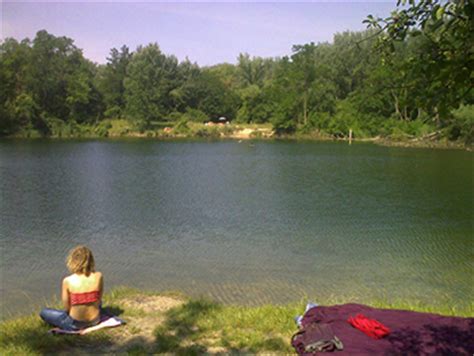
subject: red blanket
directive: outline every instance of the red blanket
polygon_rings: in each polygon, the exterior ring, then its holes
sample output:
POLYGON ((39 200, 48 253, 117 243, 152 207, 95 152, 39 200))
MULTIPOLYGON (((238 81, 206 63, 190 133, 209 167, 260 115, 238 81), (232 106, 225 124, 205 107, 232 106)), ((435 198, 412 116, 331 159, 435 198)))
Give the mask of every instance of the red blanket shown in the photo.
POLYGON ((309 310, 304 316, 302 320, 303 327, 314 322, 330 324, 334 333, 342 342, 345 350, 336 352, 337 356, 348 355, 429 355, 435 354, 440 355, 474 355, 474 318, 448 317, 434 314, 390 309, 378 309, 358 304, 347 304, 328 307, 318 306, 309 310), (368 318, 376 320, 388 328, 391 332, 386 336, 377 340, 369 337, 363 332, 355 328, 347 320, 358 315, 362 314, 368 318))

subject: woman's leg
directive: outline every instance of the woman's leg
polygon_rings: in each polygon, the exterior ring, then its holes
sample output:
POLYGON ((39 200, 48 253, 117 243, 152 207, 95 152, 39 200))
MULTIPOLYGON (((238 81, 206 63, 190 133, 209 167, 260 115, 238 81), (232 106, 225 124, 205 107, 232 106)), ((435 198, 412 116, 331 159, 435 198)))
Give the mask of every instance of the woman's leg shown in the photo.
POLYGON ((77 330, 73 323, 73 320, 66 311, 58 310, 49 308, 45 308, 40 312, 40 317, 47 323, 60 328, 64 330, 77 330))

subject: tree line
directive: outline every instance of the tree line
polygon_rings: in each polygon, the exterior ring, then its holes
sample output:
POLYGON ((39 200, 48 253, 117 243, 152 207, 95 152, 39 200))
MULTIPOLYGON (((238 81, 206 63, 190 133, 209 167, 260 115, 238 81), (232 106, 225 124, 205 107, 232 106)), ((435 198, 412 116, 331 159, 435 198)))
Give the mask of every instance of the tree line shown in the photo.
POLYGON ((469 1, 409 1, 408 6, 398 8, 386 20, 369 16, 365 21, 369 27, 366 31, 337 33, 331 43, 310 43, 293 46, 291 55, 280 58, 263 58, 240 54, 235 65, 226 63, 201 68, 187 59, 181 62, 174 56, 163 53, 157 43, 140 46, 133 52, 126 46, 111 49, 106 65, 96 64, 87 59, 71 38, 55 36, 44 30, 38 32, 33 40, 6 38, 0 46, 0 135, 7 136, 33 130, 44 136, 52 135, 59 126, 96 125, 108 119, 126 119, 141 132, 161 124, 191 121, 203 122, 223 116, 237 123, 271 123, 277 134, 316 133, 345 138, 350 128, 357 137, 387 136, 392 137, 417 137, 436 133, 449 139, 472 142, 474 117, 473 72, 474 65, 473 8, 469 1))

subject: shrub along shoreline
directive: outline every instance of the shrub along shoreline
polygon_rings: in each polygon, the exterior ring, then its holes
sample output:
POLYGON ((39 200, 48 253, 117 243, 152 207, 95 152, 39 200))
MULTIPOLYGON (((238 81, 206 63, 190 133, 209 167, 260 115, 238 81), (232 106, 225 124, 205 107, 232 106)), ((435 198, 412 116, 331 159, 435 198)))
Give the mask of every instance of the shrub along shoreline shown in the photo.
MULTIPOLYGON (((0 322, 0 354, 5 355, 40 355, 54 353, 117 353, 129 355, 139 355, 169 352, 181 354, 223 353, 243 353, 294 352, 290 344, 291 336, 297 329, 293 318, 304 311, 306 300, 285 305, 271 305, 253 306, 225 305, 205 299, 189 298, 176 292, 158 293, 126 288, 118 288, 113 290, 104 297, 104 304, 110 312, 126 320, 127 325, 112 329, 106 329, 83 336, 54 336, 47 333, 50 327, 41 321, 37 313, 0 322)), ((391 303, 380 300, 372 300, 368 304, 375 307, 421 311, 453 316, 474 317, 474 305, 459 308, 449 305, 427 305, 420 302, 403 301, 391 303)), ((325 301, 317 301, 323 305, 343 304, 350 301, 335 297, 325 301)))
POLYGON ((351 141, 348 136, 336 136, 317 129, 308 129, 302 128, 292 133, 277 134, 270 124, 208 124, 185 121, 155 123, 152 127, 146 130, 140 130, 124 119, 109 119, 94 125, 72 123, 64 124, 61 120, 51 127, 51 134, 47 136, 42 135, 39 131, 30 129, 21 131, 8 137, 8 139, 35 139, 39 138, 58 139, 82 139, 153 138, 162 140, 171 139, 200 139, 215 140, 224 139, 247 140, 261 140, 278 139, 302 141, 342 141, 369 142, 385 146, 455 149, 463 149, 472 150, 473 144, 459 140, 453 141, 447 139, 440 130, 424 134, 411 134, 395 130, 390 134, 372 137, 368 136, 358 136, 354 134, 351 141))

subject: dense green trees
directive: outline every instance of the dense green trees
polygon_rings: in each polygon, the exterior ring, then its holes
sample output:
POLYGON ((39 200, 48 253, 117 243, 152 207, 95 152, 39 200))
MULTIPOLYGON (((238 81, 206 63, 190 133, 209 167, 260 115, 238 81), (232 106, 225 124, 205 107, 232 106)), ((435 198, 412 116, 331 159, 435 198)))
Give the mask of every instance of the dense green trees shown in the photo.
POLYGON ((97 80, 98 87, 103 96, 103 100, 105 107, 104 115, 107 117, 121 118, 125 116, 125 87, 124 83, 128 66, 132 56, 128 47, 124 45, 121 47, 120 51, 114 48, 110 51, 110 56, 106 65, 99 68, 97 80))
POLYGON ((127 76, 124 81, 125 87, 126 115, 132 120, 141 128, 149 127, 151 122, 166 119, 166 114, 172 111, 174 104, 174 97, 169 94, 179 86, 178 67, 178 60, 173 56, 167 56, 161 52, 157 44, 151 44, 145 47, 139 47, 129 63, 127 70, 127 76))
MULTIPOLYGON (((403 5, 393 11, 390 17, 383 19, 370 16, 365 21, 369 26, 378 30, 380 34, 377 39, 379 48, 385 61, 389 63, 391 68, 399 67, 396 86, 400 95, 396 98, 401 102, 405 102, 404 110, 397 112, 402 119, 409 120, 414 117, 426 116, 432 118, 438 128, 456 129, 455 115, 451 113, 462 104, 473 104, 472 88, 474 87, 474 3, 469 0, 453 0, 449 1, 435 0, 399 0, 397 5, 403 5), (399 57, 404 50, 404 58, 399 57)), ((472 140, 472 135, 466 139, 472 140)), ((471 125, 474 123, 471 117, 471 125)))
POLYGON ((206 70, 201 70, 198 66, 186 61, 179 63, 176 57, 163 54, 157 44, 151 44, 145 47, 139 47, 130 60, 127 69, 126 75, 123 79, 124 85, 125 112, 128 119, 135 122, 139 128, 144 129, 152 127, 153 122, 174 121, 180 118, 180 114, 194 112, 199 114, 190 119, 203 118, 202 112, 208 118, 214 118, 220 116, 234 117, 238 104, 238 97, 223 82, 216 73, 206 70))
MULTIPOLYGON (((223 116, 230 118, 235 118, 235 113, 239 104, 237 95, 222 81, 216 73, 205 69, 197 72, 190 76, 186 77, 180 89, 184 109, 189 113, 189 109, 195 109, 204 114, 208 118, 214 119, 223 116)), ((191 120, 197 120, 200 115, 197 117, 190 117, 191 120)))
POLYGON ((44 135, 49 135, 51 131, 68 123, 78 123, 91 122, 100 118, 102 110, 102 98, 94 83, 94 79, 97 69, 95 65, 83 57, 81 50, 76 47, 71 39, 64 37, 56 37, 44 31, 39 31, 32 43, 27 39, 19 43, 13 39, 7 39, 0 47, 0 76, 2 80, 2 90, 0 95, 1 107, 0 133, 4 135, 13 134, 22 129, 34 129, 44 135))
POLYGON ((106 65, 97 65, 84 58, 72 39, 55 36, 40 30, 33 41, 6 39, 0 46, 0 136, 35 132, 42 135, 61 135, 75 130, 82 125, 97 125, 105 119, 126 119, 140 130, 187 121, 201 122, 224 116, 238 123, 271 123, 278 133, 303 132, 345 137, 351 128, 357 137, 381 135, 395 137, 433 135, 473 142, 474 101, 473 88, 474 49, 473 6, 470 1, 424 1, 405 1, 386 19, 367 18, 369 30, 362 32, 347 32, 336 34, 332 43, 294 45, 292 55, 281 58, 262 58, 240 53, 236 65, 226 63, 202 68, 186 59, 180 63, 173 55, 165 55, 156 43, 138 47, 134 53, 125 46, 111 51, 106 65))

